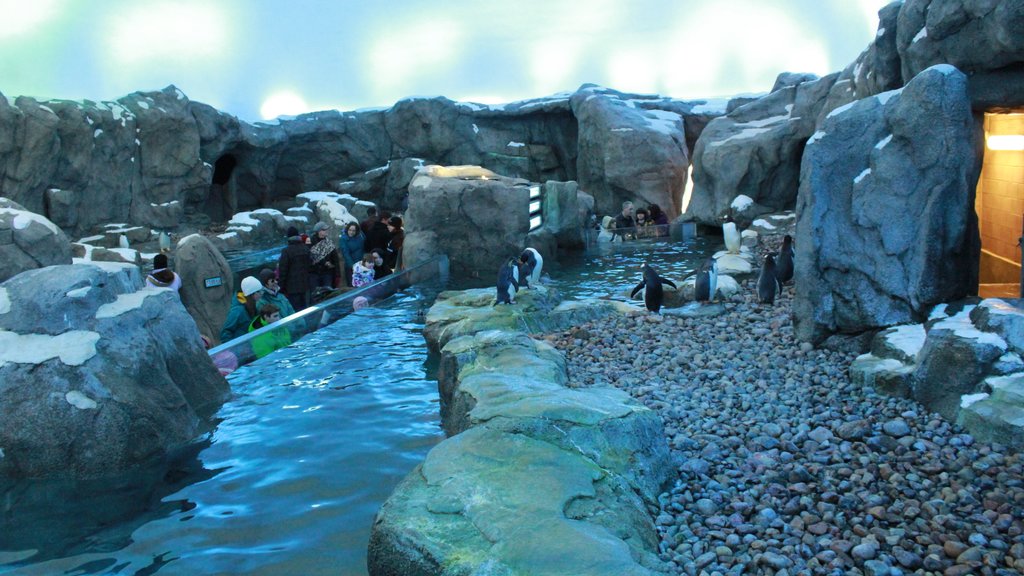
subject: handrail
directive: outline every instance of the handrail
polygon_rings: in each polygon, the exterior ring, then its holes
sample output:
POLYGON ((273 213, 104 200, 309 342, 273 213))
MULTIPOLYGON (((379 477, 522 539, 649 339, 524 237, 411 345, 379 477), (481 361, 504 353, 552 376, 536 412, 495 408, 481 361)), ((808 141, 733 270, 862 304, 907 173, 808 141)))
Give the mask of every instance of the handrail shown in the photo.
POLYGON ((366 286, 351 290, 302 310, 271 324, 211 348, 208 353, 218 365, 225 364, 231 369, 247 364, 258 358, 258 354, 253 349, 253 344, 264 350, 275 348, 274 339, 286 336, 293 341, 330 324, 353 311, 356 299, 365 298, 368 305, 384 299, 409 286, 436 278, 446 282, 449 271, 448 256, 442 255, 406 269, 395 272, 366 286))

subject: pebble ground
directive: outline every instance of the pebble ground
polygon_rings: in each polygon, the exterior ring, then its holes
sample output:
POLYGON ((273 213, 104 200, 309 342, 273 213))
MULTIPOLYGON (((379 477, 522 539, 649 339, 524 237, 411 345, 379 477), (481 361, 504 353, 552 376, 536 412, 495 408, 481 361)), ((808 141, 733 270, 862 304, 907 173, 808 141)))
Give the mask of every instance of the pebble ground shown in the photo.
POLYGON ((661 415, 678 477, 661 498, 656 523, 661 536, 661 556, 675 574, 764 574, 783 576, 802 574, 870 574, 1010 575, 1024 573, 1024 469, 1021 457, 1001 446, 982 443, 912 401, 887 397, 852 384, 847 373, 853 354, 813 348, 794 341, 790 314, 792 285, 771 306, 756 303, 755 279, 747 279, 719 317, 692 319, 650 314, 608 318, 547 337, 567 355, 572 386, 612 385, 624 390, 661 415))

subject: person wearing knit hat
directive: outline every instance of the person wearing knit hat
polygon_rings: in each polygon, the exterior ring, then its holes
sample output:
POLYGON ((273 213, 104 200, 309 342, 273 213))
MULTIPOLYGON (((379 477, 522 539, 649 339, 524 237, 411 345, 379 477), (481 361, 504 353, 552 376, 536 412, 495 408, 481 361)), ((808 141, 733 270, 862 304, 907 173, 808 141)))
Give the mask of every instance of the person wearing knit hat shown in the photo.
POLYGON ((168 259, 166 255, 161 253, 156 255, 153 259, 153 270, 147 276, 145 281, 146 287, 167 288, 179 292, 182 283, 180 277, 168 267, 168 259))
POLYGON ((240 290, 232 301, 226 320, 219 335, 222 343, 239 337, 247 333, 250 324, 258 313, 258 304, 262 295, 263 285, 255 277, 247 276, 241 281, 240 290))
POLYGON ((263 268, 259 274, 259 279, 263 286, 263 293, 261 297, 261 305, 272 304, 278 308, 282 317, 286 317, 292 315, 295 311, 292 305, 284 294, 280 292, 280 287, 276 272, 268 268, 263 268))

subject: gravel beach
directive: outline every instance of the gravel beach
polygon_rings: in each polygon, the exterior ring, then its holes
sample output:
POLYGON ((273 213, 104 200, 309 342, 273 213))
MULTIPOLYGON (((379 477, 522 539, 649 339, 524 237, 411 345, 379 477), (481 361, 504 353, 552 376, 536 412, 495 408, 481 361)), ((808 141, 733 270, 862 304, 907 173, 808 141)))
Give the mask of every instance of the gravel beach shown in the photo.
POLYGON ((656 522, 662 538, 662 558, 678 574, 906 574, 1024 574, 1024 468, 1020 457, 1000 446, 978 442, 959 428, 911 401, 887 397, 853 386, 847 374, 852 354, 810 348, 793 340, 790 309, 793 286, 786 287, 773 307, 756 303, 755 279, 747 279, 719 317, 692 319, 650 314, 609 318, 546 337, 567 355, 571 386, 613 385, 624 390, 660 414, 679 475, 675 485, 661 496, 656 522))

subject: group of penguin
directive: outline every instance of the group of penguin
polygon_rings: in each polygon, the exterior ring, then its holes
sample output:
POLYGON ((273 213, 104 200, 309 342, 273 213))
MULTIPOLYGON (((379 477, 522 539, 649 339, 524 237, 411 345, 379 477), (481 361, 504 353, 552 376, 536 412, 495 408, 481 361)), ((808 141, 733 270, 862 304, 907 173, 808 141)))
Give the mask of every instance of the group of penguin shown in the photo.
POLYGON ((543 258, 535 248, 526 248, 519 256, 510 258, 499 267, 497 281, 497 296, 495 304, 514 304, 516 294, 520 288, 529 289, 531 282, 535 285, 539 284, 543 265, 543 258))
MULTIPOLYGON (((782 246, 777 256, 771 253, 766 254, 756 283, 759 303, 773 304, 778 293, 782 291, 782 286, 793 278, 794 268, 793 261, 794 253, 792 236, 784 235, 782 246)), ((630 297, 635 298, 642 290, 645 307, 652 312, 659 312, 664 298, 664 284, 676 289, 676 285, 670 280, 660 277, 652 267, 645 263, 641 267, 642 279, 631 292, 630 297)), ((717 259, 711 258, 701 266, 696 275, 694 287, 694 300, 701 302, 707 302, 712 300, 717 291, 718 271, 717 259)))

